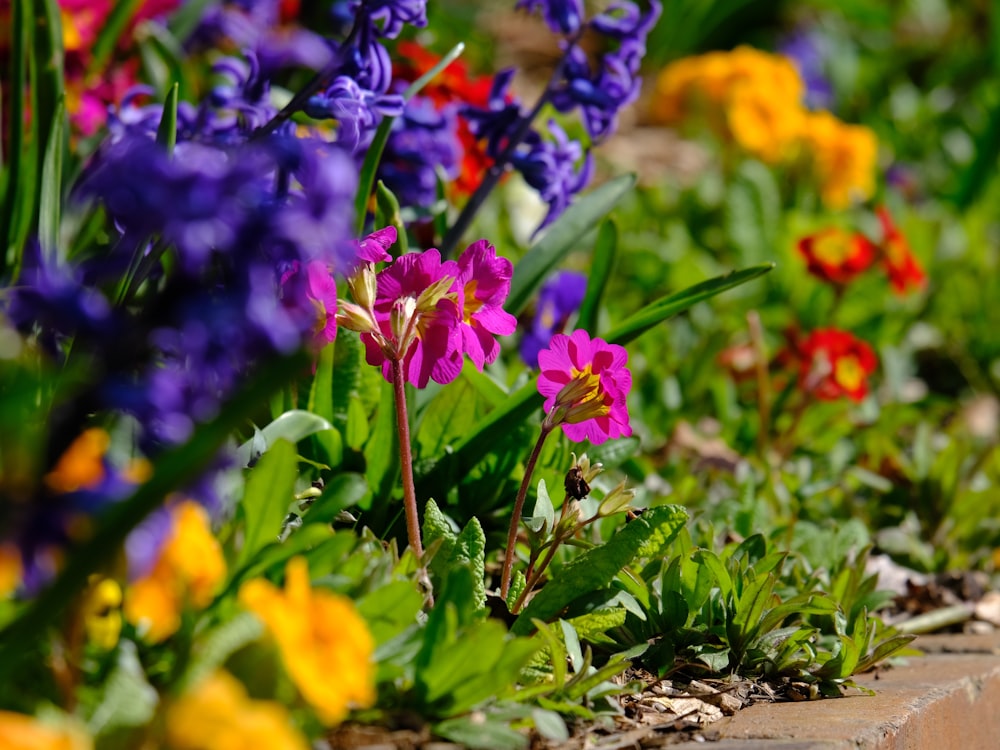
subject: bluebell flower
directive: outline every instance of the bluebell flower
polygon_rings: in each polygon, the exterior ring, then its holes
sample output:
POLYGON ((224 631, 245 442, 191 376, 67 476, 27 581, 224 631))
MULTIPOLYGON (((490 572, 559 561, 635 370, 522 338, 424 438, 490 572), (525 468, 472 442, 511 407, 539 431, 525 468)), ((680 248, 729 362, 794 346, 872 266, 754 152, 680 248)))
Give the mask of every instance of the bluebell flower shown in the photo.
POLYGON ((571 315, 578 310, 584 298, 587 285, 587 277, 582 273, 571 271, 562 271, 552 276, 541 288, 533 315, 522 338, 519 350, 522 360, 531 368, 537 367, 538 353, 543 349, 548 347, 553 335, 564 331, 571 315))
POLYGON ((515 7, 519 9, 524 9, 530 11, 541 9, 545 22, 553 32, 567 35, 576 33, 580 28, 583 16, 583 4, 581 0, 518 0, 515 7))
POLYGON ((549 206, 549 210, 539 229, 549 225, 568 207, 573 196, 584 188, 591 178, 593 170, 592 154, 584 149, 579 142, 571 139, 555 121, 549 121, 548 130, 554 140, 545 140, 536 131, 532 131, 517 148, 510 163, 521 173, 528 185, 535 189, 549 206))
POLYGON ((379 169, 379 176, 397 197, 402 205, 422 209, 429 208, 437 199, 436 187, 437 183, 436 169, 440 169, 447 180, 453 180, 458 176, 462 155, 455 109, 449 106, 438 110, 430 99, 415 96, 407 104, 402 117, 395 120, 379 169))
POLYGON ((832 108, 835 98, 833 87, 827 75, 826 62, 829 56, 828 42, 820 33, 804 28, 799 28, 779 42, 777 51, 791 60, 797 69, 805 85, 805 102, 808 107, 815 110, 832 108))
POLYGON ((404 103, 401 96, 393 94, 379 94, 361 87, 354 78, 344 75, 336 77, 325 91, 311 97, 305 108, 306 114, 317 119, 331 119, 337 121, 337 143, 354 153, 367 149, 383 116, 399 117, 402 113, 404 103))

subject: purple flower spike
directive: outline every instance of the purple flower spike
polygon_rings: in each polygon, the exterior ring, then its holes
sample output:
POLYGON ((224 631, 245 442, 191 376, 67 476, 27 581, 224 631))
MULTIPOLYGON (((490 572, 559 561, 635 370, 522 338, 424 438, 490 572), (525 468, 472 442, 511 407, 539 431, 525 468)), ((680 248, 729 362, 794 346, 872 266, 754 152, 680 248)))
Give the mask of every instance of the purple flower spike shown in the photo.
POLYGON ((582 0, 519 0, 516 4, 516 8, 531 11, 541 9, 545 22, 553 32, 569 35, 579 30, 583 14, 582 0))
POLYGON ((480 372, 485 364, 495 362, 500 350, 500 346, 494 335, 509 335, 516 329, 516 318, 501 307, 509 294, 513 267, 508 259, 497 257, 495 247, 484 239, 470 245, 458 259, 459 270, 458 283, 461 290, 460 301, 462 308, 462 347, 480 372))

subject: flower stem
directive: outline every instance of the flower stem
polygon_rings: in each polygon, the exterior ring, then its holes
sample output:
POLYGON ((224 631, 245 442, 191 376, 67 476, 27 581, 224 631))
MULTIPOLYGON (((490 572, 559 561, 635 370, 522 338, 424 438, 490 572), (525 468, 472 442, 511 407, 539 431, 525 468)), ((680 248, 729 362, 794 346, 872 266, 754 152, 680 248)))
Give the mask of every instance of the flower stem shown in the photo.
POLYGON ((517 496, 512 514, 504 557, 500 594, 505 600, 509 589, 515 553, 515 548, 519 524, 528 487, 529 487, 535 466, 544 442, 552 428, 547 419, 543 422, 539 437, 528 459, 525 469, 525 473, 517 496))
POLYGON ((413 471, 413 465, 402 361, 397 358, 391 358, 391 367, 399 445, 404 504, 409 545, 420 565, 423 555, 413 471))

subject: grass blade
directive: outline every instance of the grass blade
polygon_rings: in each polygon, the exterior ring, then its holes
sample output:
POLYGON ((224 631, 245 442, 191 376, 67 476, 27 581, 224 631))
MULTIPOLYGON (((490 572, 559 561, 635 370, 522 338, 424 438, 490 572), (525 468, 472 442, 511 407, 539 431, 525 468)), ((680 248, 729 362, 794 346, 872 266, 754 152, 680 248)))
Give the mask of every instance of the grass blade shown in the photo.
POLYGON ((585 295, 579 311, 576 327, 587 331, 592 334, 596 333, 600 303, 608 282, 611 277, 617 253, 618 233, 616 224, 609 217, 600 226, 594 252, 585 295))
POLYGON ((64 159, 66 122, 65 101, 60 101, 53 122, 43 164, 40 196, 39 197, 39 217, 38 234, 43 256, 49 264, 56 265, 63 260, 65 255, 60 246, 60 229, 62 190, 62 174, 64 159))

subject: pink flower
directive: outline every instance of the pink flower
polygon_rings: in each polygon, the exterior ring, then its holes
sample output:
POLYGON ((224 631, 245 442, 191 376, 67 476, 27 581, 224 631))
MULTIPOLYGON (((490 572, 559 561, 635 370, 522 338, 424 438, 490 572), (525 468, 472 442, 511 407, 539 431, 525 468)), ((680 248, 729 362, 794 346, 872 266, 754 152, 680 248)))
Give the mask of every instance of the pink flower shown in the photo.
POLYGON ((369 364, 382 367, 384 378, 391 380, 391 360, 402 361, 405 380, 420 388, 425 387, 430 379, 443 385, 457 378, 462 366, 461 336, 458 331, 461 315, 456 293, 451 291, 459 274, 459 265, 453 261, 442 262, 436 248, 419 253, 407 253, 377 274, 374 311, 378 332, 363 332, 361 337, 366 347, 366 359, 369 364))
POLYGON ((358 244, 358 257, 360 261, 375 264, 386 261, 391 261, 392 257, 387 250, 397 241, 397 229, 392 226, 387 226, 368 235, 358 244))
POLYGON ((313 261, 306 264, 304 275, 298 260, 281 276, 282 304, 287 310, 304 315, 314 316, 311 332, 312 343, 318 349, 334 341, 337 333, 337 292, 336 281, 325 264, 320 261, 313 261))
POLYGON ((622 346, 607 343, 598 337, 592 340, 585 330, 576 330, 571 335, 557 334, 552 337, 549 349, 542 350, 538 357, 540 371, 537 390, 545 397, 546 424, 550 428, 560 424, 565 434, 573 441, 587 440, 596 445, 610 439, 632 435, 627 406, 627 396, 631 387, 631 372, 626 368, 627 352, 622 346))
POLYGON ((462 347, 480 372, 485 364, 496 360, 501 348, 494 335, 510 335, 516 328, 516 318, 501 308, 508 295, 513 268, 509 260, 497 256, 495 248, 484 239, 469 246, 458 259, 459 275, 457 280, 460 292, 459 300, 462 308, 462 323, 461 327, 462 347))

